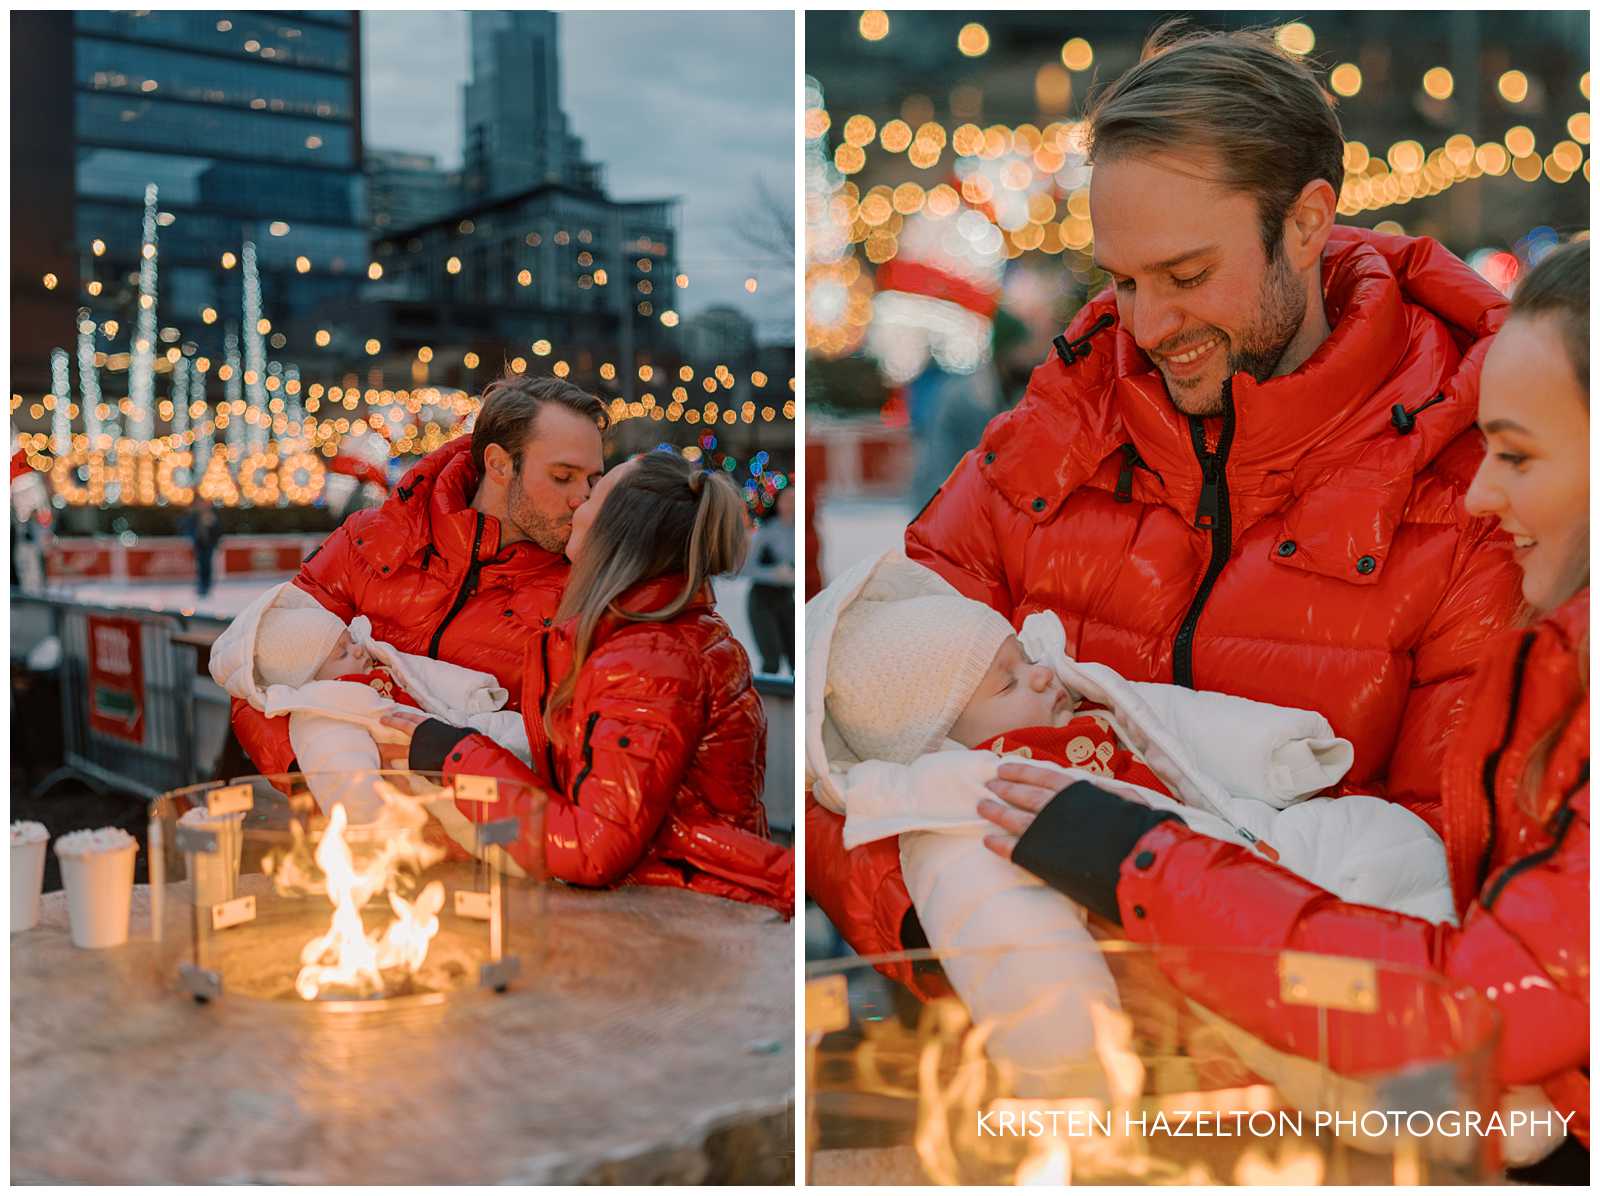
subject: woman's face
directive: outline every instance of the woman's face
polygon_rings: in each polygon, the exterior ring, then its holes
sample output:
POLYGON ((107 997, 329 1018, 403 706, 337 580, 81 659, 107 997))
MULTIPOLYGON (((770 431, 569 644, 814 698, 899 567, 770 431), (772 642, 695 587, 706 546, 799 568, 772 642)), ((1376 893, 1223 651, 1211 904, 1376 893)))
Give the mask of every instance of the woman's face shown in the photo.
POLYGON ((1544 612, 1553 609, 1587 583, 1589 445, 1587 391, 1576 376, 1565 348, 1558 316, 1512 318, 1495 338, 1482 369, 1478 422, 1486 441, 1486 455, 1465 498, 1467 510, 1475 516, 1493 516, 1514 539, 1516 558, 1523 574, 1522 593, 1528 604, 1544 612))
POLYGON ((577 562, 584 543, 607 497, 634 466, 634 462, 629 460, 603 475, 593 488, 587 500, 573 512, 571 530, 565 551, 570 562, 577 562))

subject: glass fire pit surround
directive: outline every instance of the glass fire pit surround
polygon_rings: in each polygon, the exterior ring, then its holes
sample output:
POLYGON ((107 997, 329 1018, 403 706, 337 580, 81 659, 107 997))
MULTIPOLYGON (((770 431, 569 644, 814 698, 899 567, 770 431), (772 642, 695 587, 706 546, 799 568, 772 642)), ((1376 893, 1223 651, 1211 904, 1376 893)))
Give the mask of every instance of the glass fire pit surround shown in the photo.
POLYGON ((202 1002, 239 996, 349 1011, 507 990, 538 957, 543 905, 543 795, 501 780, 401 771, 246 776, 168 792, 151 804, 149 834, 151 925, 163 974, 178 991, 202 1002))
POLYGON ((818 963, 807 969, 807 1176, 811 1184, 1419 1184, 1493 1182, 1500 1172, 1491 1066, 1499 1019, 1488 1001, 1427 974, 1316 955, 1156 947, 1109 941, 1081 947, 1027 947, 960 953, 925 952, 818 963), (1002 976, 1014 1008, 979 1025, 953 994, 923 1003, 873 969, 884 962, 912 963, 938 987, 939 971, 967 982, 1002 976))

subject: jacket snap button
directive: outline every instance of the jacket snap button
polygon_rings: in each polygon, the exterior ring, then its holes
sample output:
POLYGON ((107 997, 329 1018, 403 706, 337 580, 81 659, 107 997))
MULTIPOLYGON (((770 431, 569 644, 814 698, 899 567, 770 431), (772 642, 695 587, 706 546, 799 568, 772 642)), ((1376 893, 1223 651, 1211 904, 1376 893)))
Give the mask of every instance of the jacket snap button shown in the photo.
POLYGON ((628 737, 624 736, 619 738, 618 743, 619 746, 625 748, 629 746, 630 740, 628 737))
POLYGON ((996 454, 993 452, 987 452, 984 457, 984 464, 988 465, 994 462, 996 454))
POLYGON ((1135 905, 1133 908, 1133 912, 1136 918, 1143 919, 1146 917, 1146 911, 1142 905, 1135 905))
POLYGON ((1376 561, 1374 557, 1370 555, 1363 555, 1356 563, 1356 568, 1359 573, 1364 575, 1372 573, 1376 567, 1376 561))
POLYGON ((502 612, 504 617, 511 617, 514 613, 513 609, 506 609, 502 612))
POLYGON ((460 762, 462 758, 461 753, 457 752, 453 753, 451 759, 456 762, 460 762))
POLYGON ((1135 857, 1134 862, 1135 866, 1141 870, 1146 869, 1152 866, 1155 860, 1154 852, 1148 851, 1142 851, 1135 857))
POLYGON ((381 566, 381 572, 388 573, 390 570, 388 566, 381 566))
POLYGON ((1278 545, 1277 550, 1277 554, 1281 557, 1288 557, 1294 554, 1297 549, 1297 544, 1292 540, 1285 540, 1278 545))
POLYGON ((1036 512, 1042 512, 1047 505, 1046 500, 1042 497, 1036 497, 1032 503, 1032 509, 1036 512))

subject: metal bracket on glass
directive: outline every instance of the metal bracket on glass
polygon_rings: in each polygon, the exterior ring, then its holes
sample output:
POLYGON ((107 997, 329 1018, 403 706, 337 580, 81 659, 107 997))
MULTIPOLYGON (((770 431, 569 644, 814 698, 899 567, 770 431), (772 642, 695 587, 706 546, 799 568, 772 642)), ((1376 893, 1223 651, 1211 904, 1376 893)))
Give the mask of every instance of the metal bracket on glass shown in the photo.
POLYGON ((190 963, 184 963, 179 966, 180 983, 182 988, 200 1002, 214 1001, 220 998, 223 990, 222 979, 218 971, 202 968, 190 963))
POLYGON ((820 1036, 848 1027, 850 1019, 846 978, 842 975, 833 975, 807 981, 805 992, 806 1034, 820 1036))
POLYGON ((179 823, 176 828, 175 843, 180 852, 215 854, 220 851, 218 831, 179 823))
POLYGON ((480 965, 480 986, 502 992, 508 987, 509 983, 520 974, 520 956, 508 956, 497 961, 480 965))
POLYGON ((508 846, 515 843, 520 833, 520 824, 518 818, 512 817, 485 823, 475 824, 476 840, 476 848, 479 853, 494 845, 508 846))
POLYGON ((1300 952, 1284 951, 1279 956, 1280 999, 1286 1004, 1317 1007, 1373 1014, 1377 1009, 1377 984, 1374 962, 1354 958, 1325 956, 1300 952))

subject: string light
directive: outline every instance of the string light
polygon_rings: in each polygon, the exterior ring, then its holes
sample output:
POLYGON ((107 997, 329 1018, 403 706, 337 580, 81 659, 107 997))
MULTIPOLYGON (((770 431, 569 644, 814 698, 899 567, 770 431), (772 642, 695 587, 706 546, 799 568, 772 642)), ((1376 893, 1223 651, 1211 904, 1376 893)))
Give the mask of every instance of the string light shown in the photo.
POLYGON ((154 353, 157 324, 156 298, 157 282, 157 185, 152 182, 145 187, 139 281, 139 309, 137 314, 133 358, 129 379, 130 395, 134 409, 128 425, 133 438, 141 441, 150 439, 154 431, 154 353))

